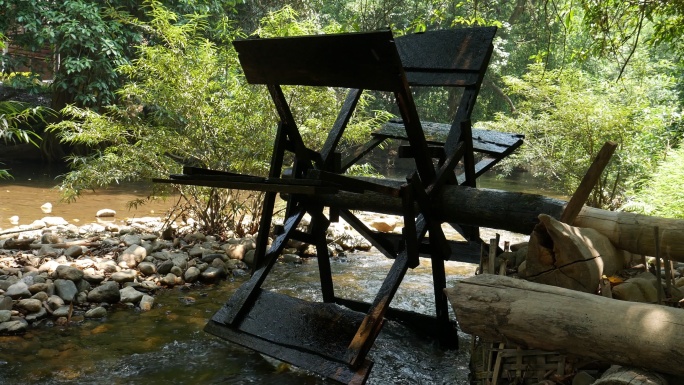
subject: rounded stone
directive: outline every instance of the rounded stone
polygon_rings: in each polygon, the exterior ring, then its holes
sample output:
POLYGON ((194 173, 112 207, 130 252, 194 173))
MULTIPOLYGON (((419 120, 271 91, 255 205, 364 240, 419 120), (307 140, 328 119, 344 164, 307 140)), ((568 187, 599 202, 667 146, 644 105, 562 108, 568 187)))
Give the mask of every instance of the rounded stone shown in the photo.
POLYGON ((84 275, 83 271, 77 268, 71 266, 65 265, 59 265, 55 271, 56 278, 73 281, 78 281, 82 279, 84 275))
POLYGON ((54 310, 53 309, 53 313, 52 313, 54 317, 68 317, 71 310, 71 307, 69 306, 61 306, 54 310))
POLYGON ((157 272, 162 275, 165 275, 169 273, 174 265, 173 261, 169 260, 165 260, 167 261, 162 262, 157 269, 157 272))
POLYGON ((116 215, 116 211, 112 209, 106 209, 106 208, 97 211, 95 216, 99 218, 108 217, 115 217, 116 215))
POLYGON ((41 309, 43 309, 41 300, 36 299, 23 299, 19 301, 18 300, 17 306, 18 308, 26 311, 29 313, 33 313, 37 312, 41 309))
POLYGON ((107 314, 107 310, 103 307, 97 307, 87 311, 85 314, 85 318, 96 318, 94 319, 104 318, 107 314))
POLYGON ((146 276, 150 276, 156 273, 156 267, 154 263, 148 262, 140 262, 137 267, 140 272, 144 275, 146 276))
POLYGON ((120 290, 120 301, 124 303, 137 303, 140 301, 144 294, 138 291, 132 286, 128 286, 120 290))
POLYGON ((28 286, 24 281, 19 281, 9 286, 5 292, 5 296, 11 297, 13 299, 30 298, 32 294, 29 290, 28 286))
POLYGON ((119 302, 120 298, 120 294, 119 287, 117 283, 113 281, 109 281, 95 288, 88 293, 87 298, 89 302, 98 303, 104 302, 111 303, 115 303, 119 302))
POLYGON ((40 300, 38 301, 45 302, 49 297, 49 296, 45 291, 42 291, 38 292, 31 297, 33 299, 40 300))
POLYGON ((193 283, 197 281, 201 273, 200 269, 194 266, 188 268, 184 274, 184 280, 189 283, 193 283))
POLYGON ((137 272, 133 270, 124 270, 119 272, 113 273, 110 278, 118 283, 131 282, 133 282, 137 276, 137 272))
POLYGON ((154 304, 154 298, 151 296, 147 295, 143 295, 141 299, 139 304, 141 311, 150 311, 152 308, 154 304))
POLYGON ((170 273, 175 275, 175 276, 179 277, 183 275, 183 270, 178 266, 174 266, 170 269, 170 273))
POLYGON ((78 290, 74 282, 70 280, 62 279, 56 279, 54 282, 56 294, 66 302, 69 303, 75 300, 77 293, 78 295, 78 290))
POLYGON ((172 273, 167 273, 161 280, 162 284, 166 285, 167 286, 174 286, 176 283, 177 276, 176 275, 172 273))
POLYGON ((222 278, 226 276, 226 269, 213 267, 209 267, 201 273, 200 278, 203 282, 212 283, 217 281, 222 278))

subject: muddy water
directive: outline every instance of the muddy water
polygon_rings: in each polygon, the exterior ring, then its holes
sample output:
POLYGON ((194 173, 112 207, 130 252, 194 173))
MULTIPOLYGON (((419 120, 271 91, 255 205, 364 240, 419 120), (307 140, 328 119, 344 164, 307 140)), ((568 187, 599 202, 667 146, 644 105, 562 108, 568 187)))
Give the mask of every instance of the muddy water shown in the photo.
POLYGON ((130 183, 95 191, 87 191, 74 203, 62 202, 60 191, 55 187, 59 182, 59 177, 68 170, 58 167, 29 164, 0 165, 0 168, 11 168, 12 179, 0 179, 0 228, 11 228, 10 217, 19 216, 19 224, 28 224, 45 216, 59 216, 74 224, 89 223, 96 220, 95 215, 98 210, 105 208, 114 209, 117 213, 117 219, 121 220, 128 217, 160 216, 175 204, 175 200, 157 201, 132 209, 128 209, 128 202, 146 197, 150 190, 150 185, 145 183, 130 183), (53 207, 50 214, 43 213, 40 207, 45 203, 51 203, 53 207))
MULTIPOLYGON (((295 368, 283 371, 283 366, 256 353, 216 338, 202 331, 203 326, 242 281, 234 281, 193 291, 168 290, 156 296, 156 305, 152 311, 144 313, 122 308, 112 311, 105 320, 87 321, 79 326, 32 329, 26 336, 0 337, 0 384, 214 384, 328 384, 332 383, 295 368)), ((464 334, 460 339, 461 351, 442 351, 433 344, 394 322, 387 322, 369 357, 375 362, 368 384, 467 384, 468 340, 464 334)), ((390 261, 380 256, 369 254, 358 254, 332 260, 332 266, 337 295, 367 301, 372 299, 390 265, 390 261)), ((316 260, 299 265, 277 265, 265 284, 268 289, 310 300, 320 300, 316 260)), ((393 306, 431 314, 433 304, 429 262, 424 260, 421 266, 408 273, 393 302, 393 306)), ((472 273, 472 265, 448 262, 447 270, 450 283, 472 273)))

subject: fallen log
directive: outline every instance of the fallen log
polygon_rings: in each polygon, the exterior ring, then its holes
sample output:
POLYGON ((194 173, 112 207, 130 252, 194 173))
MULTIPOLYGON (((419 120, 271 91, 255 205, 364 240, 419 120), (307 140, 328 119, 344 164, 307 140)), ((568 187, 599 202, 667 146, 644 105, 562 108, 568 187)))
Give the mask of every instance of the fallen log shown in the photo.
POLYGON ((649 304, 628 302, 508 277, 483 274, 459 281, 453 287, 445 290, 462 331, 489 339, 517 345, 521 347, 576 355, 614 364, 646 368, 679 376, 684 375, 684 357, 681 353, 681 348, 684 344, 684 310, 649 304))
MULTIPOLYGON (((445 186, 436 199, 443 221, 510 231, 530 235, 538 221, 538 216, 543 213, 559 220, 567 201, 539 195, 462 186, 445 186)), ((612 242, 615 247, 636 254, 655 255, 655 241, 653 237, 653 226, 659 226, 661 235, 661 248, 673 260, 684 262, 684 220, 655 217, 625 212, 615 212, 584 206, 573 222, 572 226, 592 228, 604 235, 612 242)), ((401 215, 402 211, 401 199, 371 192, 362 193, 340 192, 336 194, 325 194, 313 196, 309 199, 328 206, 339 207, 351 210, 368 211, 387 214, 401 215)), ((384 183, 397 185, 402 182, 388 180, 384 183)))

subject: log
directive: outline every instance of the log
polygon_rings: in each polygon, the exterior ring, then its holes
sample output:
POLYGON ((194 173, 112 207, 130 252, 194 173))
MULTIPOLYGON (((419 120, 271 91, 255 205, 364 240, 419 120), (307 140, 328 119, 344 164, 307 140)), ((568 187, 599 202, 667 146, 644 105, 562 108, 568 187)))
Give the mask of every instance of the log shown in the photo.
POLYGON ((461 280, 445 291, 463 331, 491 340, 504 342, 522 347, 575 355, 614 364, 646 368, 679 376, 684 375, 684 357, 681 353, 684 342, 684 309, 610 299, 600 296, 508 277, 484 274, 461 280))
POLYGON ((617 366, 613 366, 605 372, 600 379, 593 383, 592 385, 667 385, 668 381, 657 373, 646 371, 642 369, 617 366))
MULTIPOLYGON (((539 195, 490 189, 446 185, 435 200, 443 221, 510 231, 523 234, 530 234, 538 222, 538 216, 543 213, 559 220, 567 202, 562 200, 539 195)), ((592 228, 609 238, 615 247, 636 254, 655 255, 655 242, 653 238, 653 227, 658 226, 661 231, 661 246, 665 251, 669 247, 670 259, 684 262, 684 220, 655 217, 625 212, 615 212, 584 206, 572 224, 574 226, 592 228)), ((313 196, 307 199, 329 206, 355 210, 397 215, 402 215, 401 200, 377 193, 368 192, 364 194, 344 192, 333 194, 313 196)), ((400 182, 387 180, 383 183, 398 185, 400 182)))

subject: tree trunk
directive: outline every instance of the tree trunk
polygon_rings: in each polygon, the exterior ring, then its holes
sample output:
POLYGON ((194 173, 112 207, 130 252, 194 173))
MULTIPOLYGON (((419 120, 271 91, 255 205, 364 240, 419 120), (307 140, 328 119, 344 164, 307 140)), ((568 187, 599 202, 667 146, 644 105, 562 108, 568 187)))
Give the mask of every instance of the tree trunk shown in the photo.
POLYGON ((684 344, 684 310, 655 305, 622 301, 552 286, 534 283, 509 277, 484 274, 458 281, 454 287, 445 290, 462 330, 488 339, 515 344, 523 347, 570 354, 622 365, 648 368, 656 371, 680 376, 684 374, 684 357, 681 353, 681 348, 684 344))
MULTIPOLYGON (((530 234, 539 221, 538 216, 543 213, 559 220, 567 201, 538 195, 461 186, 445 186, 442 192, 435 200, 438 205, 443 221, 506 230, 523 234, 530 234)), ((684 262, 684 220, 654 217, 624 212, 613 212, 584 206, 572 224, 573 226, 591 228, 608 237, 615 247, 636 254, 655 255, 655 240, 653 234, 653 226, 659 226, 661 236, 661 250, 673 260, 684 262)), ((370 192, 363 194, 340 192, 336 194, 312 196, 310 199, 325 205, 355 210, 398 215, 402 214, 401 199, 370 192)), ((388 184, 397 184, 392 181, 384 181, 388 184)))

